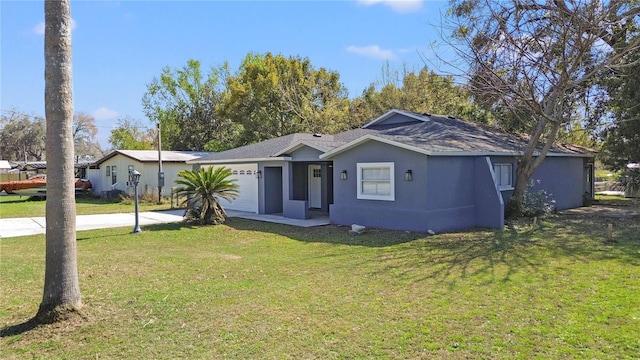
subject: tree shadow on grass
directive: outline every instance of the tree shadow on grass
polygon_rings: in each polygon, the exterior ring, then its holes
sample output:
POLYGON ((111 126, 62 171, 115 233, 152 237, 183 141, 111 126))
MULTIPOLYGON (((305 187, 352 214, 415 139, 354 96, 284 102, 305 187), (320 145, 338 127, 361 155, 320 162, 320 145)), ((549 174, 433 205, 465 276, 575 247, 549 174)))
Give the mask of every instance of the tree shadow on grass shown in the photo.
POLYGON ((386 267, 381 271, 389 271, 420 280, 419 276, 449 281, 452 285, 459 277, 475 277, 486 283, 509 282, 515 273, 540 273, 554 264, 556 259, 568 259, 573 262, 591 263, 595 264, 611 260, 636 266, 640 264, 640 227, 637 222, 629 221, 619 222, 617 226, 616 242, 607 242, 606 226, 602 225, 610 220, 601 219, 577 218, 555 216, 534 226, 528 218, 503 230, 473 229, 464 232, 443 234, 412 243, 400 251, 393 254, 394 258, 387 261, 386 267), (416 268, 428 269, 426 277, 424 271, 415 271, 416 268))
POLYGON ((305 228, 234 218, 227 220, 227 225, 237 230, 268 232, 306 243, 325 243, 368 247, 389 248, 382 257, 379 272, 389 272, 419 281, 427 277, 454 282, 458 277, 477 277, 486 283, 507 282, 518 272, 538 272, 556 258, 569 258, 573 261, 586 262, 606 260, 613 260, 640 266, 640 226, 637 219, 618 219, 614 226, 617 242, 607 243, 607 224, 612 219, 564 216, 552 216, 533 224, 531 219, 521 219, 502 230, 486 229, 470 229, 462 232, 446 233, 430 236, 424 233, 371 229, 360 235, 350 235, 348 227, 331 225, 318 227, 305 228))
POLYGON ((309 243, 324 243, 372 247, 385 247, 409 242, 429 236, 425 233, 388 230, 369 228, 362 234, 358 235, 349 233, 350 227, 333 225, 326 225, 306 228, 288 225, 237 218, 228 218, 224 224, 237 230, 266 232, 282 236, 298 241, 309 243))
POLYGON ((9 337, 19 335, 30 331, 36 328, 41 325, 41 324, 33 318, 22 323, 5 327, 5 328, 0 329, 0 338, 9 337))

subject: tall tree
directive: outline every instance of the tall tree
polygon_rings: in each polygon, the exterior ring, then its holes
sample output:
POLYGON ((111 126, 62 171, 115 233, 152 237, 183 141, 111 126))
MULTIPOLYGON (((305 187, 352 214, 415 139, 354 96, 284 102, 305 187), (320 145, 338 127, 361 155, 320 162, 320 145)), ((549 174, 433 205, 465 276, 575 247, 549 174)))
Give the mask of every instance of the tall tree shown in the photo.
POLYGON ((128 117, 118 119, 118 126, 111 130, 111 134, 108 140, 114 149, 123 150, 151 150, 157 148, 157 132, 152 129, 145 128, 139 121, 128 117))
POLYGON ((514 126, 528 134, 528 143, 518 160, 515 188, 508 207, 509 213, 516 216, 522 213, 522 202, 527 183, 556 141, 560 130, 577 117, 577 113, 585 100, 593 83, 605 71, 615 71, 630 64, 624 58, 638 48, 638 41, 625 41, 635 30, 632 25, 639 11, 638 6, 632 2, 588 0, 533 0, 481 1, 452 0, 450 23, 453 27, 453 46, 458 57, 467 65, 468 84, 475 101, 483 104, 502 118, 509 119, 514 126))
POLYGON ((425 67, 417 72, 404 68, 402 74, 397 71, 391 70, 388 64, 382 69, 382 79, 377 83, 370 84, 360 97, 353 100, 351 104, 351 124, 355 127, 362 125, 374 118, 393 108, 423 113, 429 113, 445 115, 452 115, 472 121, 476 121, 485 123, 490 121, 489 113, 481 109, 471 101, 471 97, 467 89, 455 83, 452 76, 441 76, 425 67))
POLYGON ((47 134, 46 147, 48 166, 47 180, 48 196, 46 207, 46 260, 43 298, 35 318, 41 322, 48 323, 64 319, 66 314, 76 311, 82 307, 77 268, 76 251, 76 219, 75 200, 73 122, 71 24, 70 5, 69 0, 45 0, 45 107, 47 134))
POLYGON ((189 60, 183 68, 175 70, 165 67, 159 78, 154 78, 147 86, 147 90, 142 101, 145 114, 151 121, 161 124, 162 144, 164 148, 171 150, 202 150, 212 141, 219 145, 228 143, 227 133, 231 128, 228 121, 221 119, 217 116, 216 109, 220 101, 221 93, 219 86, 219 71, 215 69, 205 76, 201 69, 200 62, 196 60, 189 60))
POLYGON ((18 111, 10 110, 2 114, 0 125, 0 157, 7 160, 20 161, 40 161, 45 159, 45 135, 46 131, 45 120, 40 117, 27 115, 18 111))
POLYGON ((77 160, 85 159, 90 160, 98 158, 103 156, 103 152, 100 146, 96 140, 96 137, 98 130, 95 124, 95 119, 90 115, 82 112, 74 113, 73 122, 73 131, 74 147, 77 160))
POLYGON ((613 116, 613 122, 609 123, 602 134, 603 141, 602 158, 604 164, 613 170, 625 170, 628 163, 633 162, 640 162, 640 64, 636 62, 640 59, 640 49, 628 57, 636 63, 619 71, 614 78, 606 84, 609 100, 606 110, 613 116))
POLYGON ((308 58, 292 57, 286 58, 281 55, 251 53, 246 56, 236 74, 227 76, 225 97, 220 109, 220 115, 242 126, 241 136, 238 146, 296 132, 334 133, 348 128, 348 93, 339 80, 339 74, 322 68, 315 69, 308 58))

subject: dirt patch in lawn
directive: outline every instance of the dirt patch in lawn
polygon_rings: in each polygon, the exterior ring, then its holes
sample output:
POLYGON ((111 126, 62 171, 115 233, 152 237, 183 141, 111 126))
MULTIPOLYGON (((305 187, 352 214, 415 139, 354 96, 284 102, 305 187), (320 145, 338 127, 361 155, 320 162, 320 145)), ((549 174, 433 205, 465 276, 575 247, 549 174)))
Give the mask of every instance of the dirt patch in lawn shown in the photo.
POLYGON ((640 207, 615 205, 599 204, 590 206, 577 208, 561 211, 557 214, 562 215, 576 215, 593 216, 607 218, 620 218, 627 219, 640 216, 640 207))

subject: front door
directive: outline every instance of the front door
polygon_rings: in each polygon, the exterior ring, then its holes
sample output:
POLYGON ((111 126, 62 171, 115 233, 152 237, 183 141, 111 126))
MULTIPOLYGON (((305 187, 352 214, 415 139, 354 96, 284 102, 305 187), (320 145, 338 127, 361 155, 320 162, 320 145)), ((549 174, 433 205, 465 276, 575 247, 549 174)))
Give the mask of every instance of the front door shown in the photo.
POLYGON ((322 186, 321 165, 308 165, 308 202, 310 208, 321 208, 322 204, 322 186))

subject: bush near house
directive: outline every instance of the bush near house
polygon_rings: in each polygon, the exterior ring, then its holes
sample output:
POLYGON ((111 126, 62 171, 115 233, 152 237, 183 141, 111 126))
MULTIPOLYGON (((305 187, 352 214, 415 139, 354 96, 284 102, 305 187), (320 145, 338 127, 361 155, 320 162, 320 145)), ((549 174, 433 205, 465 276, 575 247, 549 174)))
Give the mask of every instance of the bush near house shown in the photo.
POLYGON ((214 224, 220 224, 224 222, 227 216, 225 211, 220 202, 220 198, 231 202, 239 194, 238 187, 235 183, 236 179, 229 179, 232 173, 230 169, 225 167, 202 167, 198 170, 183 170, 178 173, 179 178, 175 183, 180 186, 174 190, 178 197, 182 196, 185 200, 181 204, 187 207, 185 217, 188 222, 194 222, 205 225, 214 224))

